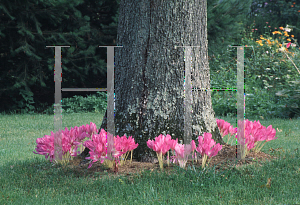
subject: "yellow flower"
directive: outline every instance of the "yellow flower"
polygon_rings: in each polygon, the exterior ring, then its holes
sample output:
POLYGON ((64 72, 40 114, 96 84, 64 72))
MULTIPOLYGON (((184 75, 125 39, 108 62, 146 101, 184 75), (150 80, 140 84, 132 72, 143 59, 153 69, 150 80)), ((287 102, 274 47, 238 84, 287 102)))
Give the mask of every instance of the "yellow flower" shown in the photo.
POLYGON ((268 39, 267 41, 270 46, 272 44, 270 40, 268 39))
POLYGON ((264 40, 263 36, 262 38, 261 36, 260 39, 264 40))
POLYGON ((287 39, 287 41, 291 41, 291 39, 287 39))
POLYGON ((280 47, 282 47, 282 44, 279 44, 280 47))
POLYGON ((287 36, 288 38, 289 34, 288 36, 287 31, 284 31, 284 36, 287 36))
POLYGON ((294 38, 294 35, 291 35, 292 38, 294 38))
POLYGON ((274 34, 278 34, 282 35, 282 33, 278 31, 276 31, 272 32, 273 36, 274 34))

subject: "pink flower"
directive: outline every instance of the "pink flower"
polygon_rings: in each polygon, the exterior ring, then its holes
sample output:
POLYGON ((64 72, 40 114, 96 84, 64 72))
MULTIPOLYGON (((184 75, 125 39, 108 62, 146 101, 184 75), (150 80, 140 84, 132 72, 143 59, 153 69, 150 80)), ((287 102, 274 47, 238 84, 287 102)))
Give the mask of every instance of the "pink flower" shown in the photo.
POLYGON ((222 144, 221 146, 218 142, 217 146, 215 142, 212 138, 212 137, 211 133, 204 133, 202 139, 202 136, 199 136, 198 138, 199 144, 195 151, 197 151, 203 156, 202 161, 202 168, 203 166, 204 168, 207 157, 211 157, 210 158, 216 155, 222 148, 222 144))
POLYGON ((194 140, 191 141, 192 150, 196 149, 196 145, 194 140))
MULTIPOLYGON (((220 147, 218 146, 220 145, 219 143, 217 144, 215 149, 210 149, 216 144, 213 139, 211 139, 212 137, 211 133, 204 133, 203 136, 205 137, 199 136, 198 138, 199 144, 195 151, 197 151, 203 156, 205 154, 209 157, 213 156, 215 154, 220 147), (203 139, 204 137, 204 141, 203 139)), ((221 147, 222 149, 222 146, 221 147)))
MULTIPOLYGON (((101 160, 101 163, 103 163, 106 158, 106 134, 104 139, 103 140, 103 136, 99 134, 93 134, 92 136, 92 140, 88 140, 84 142, 84 146, 90 149, 89 153, 90 155, 90 157, 86 157, 86 159, 91 159, 93 160, 90 164, 88 168, 90 168, 95 161, 101 160)), ((102 133, 102 130, 101 131, 102 133)))
POLYGON ((130 151, 137 148, 138 144, 137 142, 135 145, 134 138, 133 140, 132 136, 129 136, 128 140, 127 138, 127 143, 125 143, 129 146, 128 147, 127 151, 130 151))
POLYGON ((272 125, 270 125, 266 130, 266 135, 267 137, 266 142, 277 139, 278 137, 275 138, 276 134, 276 130, 274 129, 272 129, 272 125))
POLYGON ((220 119, 216 119, 217 123, 217 125, 220 129, 221 128, 223 123, 224 123, 224 120, 220 119))
POLYGON ((37 147, 35 150, 38 152, 34 152, 32 153, 43 155, 45 155, 45 159, 48 159, 49 156, 50 158, 51 163, 54 158, 54 135, 53 131, 51 131, 51 135, 46 135, 42 138, 38 138, 36 139, 37 147))
MULTIPOLYGON (((122 151, 124 153, 128 153, 126 152, 131 151, 136 148, 137 148, 138 144, 139 143, 135 144, 134 140, 131 135, 128 139, 127 139, 125 135, 122 137, 120 138, 117 134, 117 137, 114 137, 115 143, 115 149, 118 151, 122 151)), ((122 157, 122 158, 126 160, 127 157, 126 156, 122 157)), ((119 158, 118 156, 117 158, 119 158)), ((124 162, 125 164, 125 161, 124 162)))
POLYGON ((147 146, 151 149, 153 149, 154 145, 154 141, 152 140, 148 140, 147 142, 147 146))
MULTIPOLYGON (((106 150, 106 141, 107 141, 106 137, 106 133, 104 129, 101 129, 101 132, 98 134, 93 134, 92 137, 92 141, 90 140, 88 140, 84 142, 84 146, 90 149, 90 157, 86 157, 86 159, 91 159, 93 160, 90 164, 88 168, 90 168, 95 161, 101 160, 101 163, 103 163, 106 158, 106 153, 110 150, 107 150, 111 148, 108 147, 106 150)), ((122 152, 111 149, 110 151, 112 152, 110 152, 115 158, 119 156, 120 156, 126 152, 122 152)), ((112 160, 108 155, 107 158, 110 160, 112 160)))
POLYGON ((122 137, 120 138, 117 134, 117 137, 114 137, 115 142, 115 146, 116 150, 123 151, 125 151, 126 147, 126 146, 123 145, 127 142, 127 139, 125 135, 122 137))
MULTIPOLYGON (((163 157, 170 149, 172 145, 173 147, 173 143, 170 135, 166 135, 168 136, 166 138, 165 136, 161 134, 157 137, 155 137, 155 140, 148 140, 147 142, 147 146, 152 149, 157 153, 158 161, 159 159, 160 168, 163 169, 163 157)), ((169 164, 169 161, 168 162, 169 164)))
POLYGON ((229 130, 230 134, 232 135, 236 134, 236 128, 234 128, 231 126, 229 130))
POLYGON ((66 127, 64 132, 63 130, 62 132, 63 132, 65 137, 62 138, 62 141, 64 149, 67 153, 68 150, 71 155, 72 156, 76 156, 81 152, 78 152, 76 153, 77 150, 79 145, 80 145, 82 140, 87 136, 86 133, 81 133, 82 129, 79 128, 75 126, 73 129, 72 127, 70 131, 68 131, 66 127))
POLYGON ((93 123, 91 121, 89 126, 87 123, 86 128, 86 133, 87 131, 90 136, 93 134, 91 133, 98 133, 99 131, 98 129, 97 131, 96 125, 93 123))
POLYGON ((192 151, 193 151, 195 147, 195 143, 193 139, 191 142, 191 144, 187 144, 183 145, 181 144, 177 144, 175 147, 176 154, 176 158, 177 158, 180 165, 180 167, 185 167, 187 160, 187 158, 192 151))
POLYGON ((69 132, 66 127, 65 131, 61 130, 55 133, 54 134, 52 130, 50 136, 46 135, 42 138, 38 138, 36 141, 37 145, 36 151, 38 152, 34 152, 32 153, 44 155, 47 160, 50 155, 50 159, 51 163, 54 158, 55 158, 54 153, 54 146, 57 146, 58 151, 61 159, 62 155, 66 154, 69 150, 71 156, 76 156, 76 153, 73 151, 76 150, 76 147, 81 143, 74 141, 75 137, 71 138, 70 137, 69 132), (72 149, 72 146, 76 146, 75 147, 75 149, 72 149))
MULTIPOLYGON (((51 136, 45 135, 45 138, 39 138, 36 140, 37 144, 36 152, 32 153, 45 155, 46 160, 50 155, 50 159, 51 163, 54 158, 55 158, 54 153, 54 145, 58 149, 59 157, 61 159, 63 158, 61 157, 69 152, 71 156, 77 156, 80 152, 76 153, 77 149, 81 142, 85 137, 88 137, 95 132, 98 132, 94 123, 91 122, 90 125, 78 127, 71 128, 70 131, 66 128, 55 133, 51 132, 51 136), (90 133, 86 134, 87 130, 90 133)), ((94 148, 92 151, 92 159, 96 160, 101 157, 98 152, 105 150, 107 154, 106 145, 106 132, 103 130, 99 137, 94 136, 95 144, 90 141, 86 143, 90 148, 94 148)), ((114 156, 119 153, 110 148, 108 151, 111 151, 114 156)))
MULTIPOLYGON (((177 145, 178 143, 178 138, 175 140, 171 139, 170 141, 169 139, 169 145, 171 150, 175 150, 176 143, 177 145)), ((167 134, 167 136, 168 136, 168 135, 167 134)))
POLYGON ((220 145, 219 143, 217 144, 212 148, 211 155, 208 157, 211 157, 216 156, 218 152, 222 149, 222 145, 220 145))
POLYGON ((165 138, 164 135, 160 134, 162 135, 159 135, 159 136, 155 138, 154 147, 153 145, 153 150, 157 152, 158 154, 162 153, 162 155, 166 154, 166 153, 170 148, 170 146, 168 142, 165 138))
POLYGON ((223 137, 230 133, 231 135, 232 136, 235 132, 234 128, 230 125, 231 124, 221 119, 217 119, 217 124, 220 130, 222 137, 223 137))
POLYGON ((184 158, 184 145, 182 144, 177 144, 175 147, 176 154, 178 158, 184 158))
MULTIPOLYGON (((244 144, 244 140, 240 139, 242 135, 242 129, 238 128, 239 137, 238 138, 239 143, 244 146, 246 144, 247 144, 247 148, 248 150, 252 149, 256 147, 257 147, 255 142, 267 140, 266 141, 274 139, 276 132, 274 128, 273 130, 271 125, 267 128, 261 125, 258 119, 257 123, 256 121, 252 122, 248 120, 247 119, 244 123, 245 129, 245 134, 244 139, 245 137, 245 142, 244 144)), ((238 122, 239 127, 242 127, 241 121, 238 122)), ((263 147, 261 146, 261 147, 256 149, 257 152, 263 147)))

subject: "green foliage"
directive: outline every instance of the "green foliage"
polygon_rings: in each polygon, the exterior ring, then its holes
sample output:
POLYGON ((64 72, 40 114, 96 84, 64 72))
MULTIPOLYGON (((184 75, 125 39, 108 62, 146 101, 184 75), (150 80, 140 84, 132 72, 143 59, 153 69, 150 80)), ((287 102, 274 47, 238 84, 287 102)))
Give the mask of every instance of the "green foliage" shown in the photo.
MULTIPOLYGON (((298 64, 297 57, 299 54, 299 47, 291 46, 284 52, 280 52, 281 45, 285 47, 288 42, 287 38, 292 39, 296 46, 296 40, 290 36, 283 36, 283 30, 282 35, 270 37, 270 33, 267 33, 255 42, 251 30, 249 35, 245 33, 245 37, 241 40, 243 45, 253 46, 254 50, 251 48, 245 48, 245 84, 246 100, 245 104, 246 108, 246 117, 252 117, 257 118, 262 115, 264 118, 275 117, 291 117, 291 114, 296 113, 295 116, 299 116, 299 109, 300 105, 299 96, 299 85, 298 80, 300 75, 292 62, 298 64), (290 57, 286 57, 285 52, 290 57)), ((231 48, 221 57, 220 55, 210 60, 211 76, 211 88, 236 88, 236 47, 234 52, 231 48)), ((212 102, 216 115, 224 116, 228 113, 233 113, 234 107, 236 113, 236 98, 231 101, 223 96, 219 92, 212 92, 212 102)))
MULTIPOLYGON (((76 95, 72 98, 63 98, 62 101, 62 112, 65 113, 79 113, 86 112, 101 113, 105 112, 105 111, 107 107, 107 94, 102 92, 97 92, 97 94, 95 95, 90 95, 85 98, 81 96, 76 96, 76 95)), ((54 103, 53 105, 49 107, 45 110, 42 112, 45 114, 53 115, 54 113, 54 103)))
MULTIPOLYGON (((279 106, 283 108, 283 113, 285 113, 289 114, 289 117, 294 117, 295 115, 300 117, 300 103, 299 105, 300 99, 300 83, 299 79, 298 81, 291 81, 292 84, 289 85, 290 89, 284 89, 280 91, 275 94, 277 96, 284 97, 282 105, 279 106)), ((282 117, 286 117, 286 114, 285 116, 282 117)))
MULTIPOLYGON (((30 104, 33 104, 34 103, 33 98, 33 93, 27 90, 21 89, 20 91, 20 95, 22 95, 22 101, 18 101, 18 106, 19 108, 23 108, 25 104, 25 106, 26 106, 24 110, 27 114, 30 109, 31 112, 29 112, 30 114, 34 108, 36 108, 30 104), (25 103, 23 102, 26 101, 25 103)), ((14 100, 16 101, 15 97, 14 100)))
POLYGON ((234 116, 234 112, 236 116, 236 113, 237 110, 236 105, 236 91, 233 91, 229 94, 228 90, 227 92, 219 91, 214 91, 212 96, 212 102, 213 108, 217 116, 234 116))

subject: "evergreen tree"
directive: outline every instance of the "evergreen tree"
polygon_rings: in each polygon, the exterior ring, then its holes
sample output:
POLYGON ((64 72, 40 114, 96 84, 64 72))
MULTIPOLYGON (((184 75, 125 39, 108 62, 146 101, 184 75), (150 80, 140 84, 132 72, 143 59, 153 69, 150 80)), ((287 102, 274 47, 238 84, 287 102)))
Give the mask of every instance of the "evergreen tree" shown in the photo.
MULTIPOLYGON (((29 104, 35 102, 39 103, 46 100, 53 105, 54 81, 54 48, 45 49, 47 45, 70 45, 70 48, 62 48, 62 64, 63 78, 62 87, 106 87, 106 49, 97 47, 100 45, 113 45, 113 41, 116 37, 116 31, 117 27, 115 22, 118 16, 117 12, 118 8, 118 1, 101 0, 103 1, 81 0, 69 1, 65 0, 49 1, 19 0, 13 1, 3 0, 0 5, 0 40, 1 44, 0 51, 1 64, 0 83, 0 111, 11 109, 24 108, 35 109, 29 104)), ((63 97, 73 96, 76 92, 63 92, 63 97)), ((83 94, 88 94, 88 92, 81 92, 78 94, 83 94)))
POLYGON ((245 28, 246 16, 250 11, 250 7, 253 0, 209 0, 207 3, 208 10, 207 11, 208 43, 208 52, 209 56, 210 56, 222 53, 226 51, 229 45, 235 45, 241 43, 242 33, 245 28))

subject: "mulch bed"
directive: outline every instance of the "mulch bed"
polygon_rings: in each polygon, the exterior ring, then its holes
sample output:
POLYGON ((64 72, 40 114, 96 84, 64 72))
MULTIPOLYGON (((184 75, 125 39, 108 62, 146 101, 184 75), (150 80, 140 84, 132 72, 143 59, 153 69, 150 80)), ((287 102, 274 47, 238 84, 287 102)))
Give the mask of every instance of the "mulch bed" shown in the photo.
MULTIPOLYGON (((133 159, 131 163, 129 157, 126 162, 123 166, 118 165, 118 172, 115 172, 115 167, 109 168, 104 166, 98 161, 93 164, 91 168, 87 169, 89 163, 82 165, 82 161, 83 161, 81 156, 78 156, 71 160, 67 166, 69 168, 79 177, 82 176, 87 175, 93 178, 96 176, 102 178, 105 176, 111 177, 126 176, 131 176, 135 174, 140 174, 144 170, 142 169, 161 172, 158 162, 154 163, 148 162, 139 162, 133 159)), ((233 146, 225 144, 220 152, 215 156, 211 160, 208 166, 212 167, 216 164, 216 171, 224 170, 234 168, 236 161, 236 146, 233 146)), ((263 166, 261 164, 267 160, 276 159, 277 157, 272 156, 268 154, 261 152, 255 153, 251 151, 243 160, 238 160, 236 167, 238 168, 245 165, 250 165, 256 163, 253 159, 257 161, 259 166, 263 166)), ((202 163, 202 159, 198 157, 198 162, 192 162, 192 160, 188 160, 185 168, 194 166, 195 167, 201 167, 202 163)), ((169 167, 166 162, 168 161, 164 160, 164 170, 169 174, 173 172, 176 165, 170 162, 169 167)), ((206 164, 207 164, 209 160, 208 158, 206 164)))

